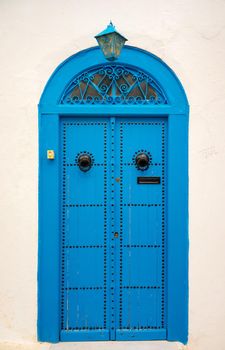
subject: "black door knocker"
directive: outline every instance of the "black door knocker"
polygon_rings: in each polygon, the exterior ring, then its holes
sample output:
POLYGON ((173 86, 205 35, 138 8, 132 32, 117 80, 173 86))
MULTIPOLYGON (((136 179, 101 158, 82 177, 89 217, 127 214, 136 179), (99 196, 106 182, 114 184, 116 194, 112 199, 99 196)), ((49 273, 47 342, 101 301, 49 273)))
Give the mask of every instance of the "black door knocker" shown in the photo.
POLYGON ((150 162, 149 156, 145 153, 140 153, 136 156, 135 163, 136 161, 136 165, 138 169, 144 171, 142 170, 147 170, 149 168, 150 162))
POLYGON ((81 171, 86 172, 90 170, 92 166, 92 160, 90 156, 91 155, 85 154, 81 154, 78 158, 78 165, 81 171))

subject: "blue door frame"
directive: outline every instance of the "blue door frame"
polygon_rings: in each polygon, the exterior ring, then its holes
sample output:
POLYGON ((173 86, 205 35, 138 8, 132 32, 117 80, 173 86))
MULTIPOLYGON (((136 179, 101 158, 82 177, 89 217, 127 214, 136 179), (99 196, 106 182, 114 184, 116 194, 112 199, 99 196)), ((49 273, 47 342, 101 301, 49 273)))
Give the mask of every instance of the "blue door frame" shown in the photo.
POLYGON ((41 341, 56 342, 60 341, 61 322, 60 317, 60 283, 61 221, 60 211, 62 198, 60 197, 61 185, 60 128, 62 118, 112 118, 116 117, 133 119, 144 118, 165 118, 167 122, 167 209, 167 268, 166 287, 167 291, 166 330, 166 339, 170 341, 180 341, 186 344, 188 333, 188 119, 189 107, 184 91, 178 79, 169 67, 157 57, 145 51, 129 46, 125 46, 118 61, 122 65, 130 65, 134 66, 137 61, 140 68, 149 73, 159 83, 168 99, 168 103, 163 105, 109 105, 69 105, 60 103, 61 99, 74 77, 80 73, 86 71, 95 64, 105 64, 105 60, 98 47, 82 51, 63 62, 52 75, 43 93, 39 106, 39 243, 38 266, 38 339, 41 341), (47 160, 46 153, 48 149, 55 151, 55 160, 47 160))

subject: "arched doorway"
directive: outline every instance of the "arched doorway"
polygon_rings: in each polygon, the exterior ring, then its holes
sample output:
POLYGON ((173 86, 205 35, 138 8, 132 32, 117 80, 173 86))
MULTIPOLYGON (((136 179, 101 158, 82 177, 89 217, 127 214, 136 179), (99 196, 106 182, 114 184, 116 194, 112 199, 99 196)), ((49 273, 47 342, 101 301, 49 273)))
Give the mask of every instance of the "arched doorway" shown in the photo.
POLYGON ((166 339, 187 342, 187 258, 188 254, 187 211, 187 198, 188 180, 187 169, 188 103, 182 87, 175 75, 160 59, 145 51, 126 45, 116 63, 106 63, 99 49, 95 47, 81 52, 68 59, 55 70, 43 93, 39 107, 40 152, 39 203, 39 310, 38 325, 39 339, 43 341, 114 340, 137 340, 166 339))

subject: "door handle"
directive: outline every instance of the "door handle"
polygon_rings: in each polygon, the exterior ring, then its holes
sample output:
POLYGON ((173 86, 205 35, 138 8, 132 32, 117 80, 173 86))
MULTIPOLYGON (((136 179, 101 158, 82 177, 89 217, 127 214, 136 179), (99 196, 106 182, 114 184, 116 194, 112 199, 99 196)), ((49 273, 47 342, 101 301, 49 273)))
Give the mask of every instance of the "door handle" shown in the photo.
POLYGON ((136 165, 138 169, 144 171, 142 170, 147 170, 149 167, 150 160, 149 157, 146 153, 140 153, 136 156, 135 163, 136 161, 136 165))
POLYGON ((91 157, 87 154, 81 154, 78 159, 78 165, 81 171, 86 172, 89 170, 90 170, 91 166, 92 166, 92 162, 91 157))

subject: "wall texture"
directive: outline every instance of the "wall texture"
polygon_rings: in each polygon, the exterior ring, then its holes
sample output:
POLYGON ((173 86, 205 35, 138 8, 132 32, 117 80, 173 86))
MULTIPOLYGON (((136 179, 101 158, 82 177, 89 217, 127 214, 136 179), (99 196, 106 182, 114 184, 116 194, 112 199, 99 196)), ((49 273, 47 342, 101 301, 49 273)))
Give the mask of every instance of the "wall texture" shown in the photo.
MULTIPOLYGON (((37 105, 44 86, 51 73, 58 64, 73 53, 95 44, 93 36, 104 28, 111 18, 118 28, 129 40, 129 44, 143 48, 159 56, 175 71, 185 87, 191 108, 190 119, 190 269, 189 342, 187 349, 198 350, 225 349, 225 311, 224 300, 225 278, 224 271, 225 267, 224 252, 225 245, 224 227, 225 192, 223 183, 225 176, 225 117, 225 0, 219 0, 130 0, 106 2, 102 0, 87 0, 83 2, 76 0, 0 0, 0 32, 1 44, 0 67, 0 103, 1 107, 0 130, 1 187, 0 200, 0 230, 1 234, 0 259, 0 349, 72 349, 71 344, 59 346, 44 344, 40 345, 36 342, 37 242, 37 105)), ((180 344, 166 344, 162 343, 140 344, 140 349, 181 349, 180 344)), ((76 344, 74 349, 90 349, 89 346, 76 344)), ((134 349, 134 345, 127 344, 127 349, 134 349)), ((105 345, 98 344, 98 348, 107 349, 105 345)), ((118 350, 123 348, 117 344, 118 350)))

